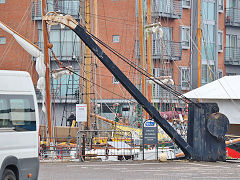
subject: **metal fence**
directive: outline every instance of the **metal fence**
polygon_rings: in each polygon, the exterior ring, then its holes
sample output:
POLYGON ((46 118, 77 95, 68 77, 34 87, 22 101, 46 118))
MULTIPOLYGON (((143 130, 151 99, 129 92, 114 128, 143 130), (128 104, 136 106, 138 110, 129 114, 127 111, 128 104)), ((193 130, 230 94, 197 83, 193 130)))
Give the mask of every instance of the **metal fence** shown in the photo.
MULTIPOLYGON (((164 59, 173 60, 177 61, 182 59, 182 49, 181 42, 168 41, 168 40, 153 39, 152 42, 152 55, 153 59, 164 59)), ((135 43, 135 48, 136 58, 140 58, 140 42, 138 39, 135 43)), ((146 50, 147 52, 147 47, 146 50)))
POLYGON ((68 136, 70 137, 63 137, 41 138, 40 136, 40 143, 39 154, 40 160, 72 160, 77 158, 77 153, 76 148, 77 146, 76 141, 77 143, 77 139, 76 137, 72 137, 68 136))
POLYGON ((127 160, 131 159, 133 161, 138 154, 136 151, 136 145, 132 137, 132 133, 129 131, 107 130, 88 130, 86 131, 79 131, 77 134, 77 145, 78 153, 80 156, 79 161, 83 161, 87 159, 92 159, 104 161, 127 160))
POLYGON ((235 47, 226 47, 224 50, 225 54, 224 55, 224 64, 227 65, 240 65, 240 53, 239 48, 235 47))
POLYGON ((226 8, 225 19, 225 24, 229 26, 233 26, 238 27, 240 26, 240 9, 236 8, 226 8))
MULTIPOLYGON (((142 134, 136 135, 136 132, 117 130, 84 130, 78 131, 76 137, 60 137, 46 138, 40 137, 40 147, 39 156, 42 161, 48 160, 53 161, 88 161, 92 160, 99 161, 105 161, 140 160, 157 160, 159 155, 165 153, 168 159, 174 159, 179 151, 179 149, 171 139, 167 135, 164 131, 160 128, 158 132, 158 141, 156 145, 144 144, 143 146, 142 134)), ((173 127, 177 130, 182 129, 180 124, 173 123, 173 127)))
MULTIPOLYGON (((176 0, 152 0, 151 11, 152 12, 151 16, 156 17, 163 17, 174 18, 178 19, 182 17, 182 1, 176 0)), ((136 2, 136 17, 140 16, 139 15, 138 6, 139 8, 138 1, 136 1, 136 2)), ((145 8, 146 6, 146 0, 145 2, 145 8)), ((146 17, 146 12, 145 15, 146 17)))
MULTIPOLYGON (((68 14, 72 16, 77 19, 81 18, 80 17, 80 1, 78 0, 70 0, 72 1, 66 0, 58 0, 57 2, 49 1, 47 1, 47 12, 56 11, 54 12, 59 12, 64 14, 68 14)), ((41 5, 41 1, 39 0, 37 1, 32 3, 32 19, 35 20, 41 20, 42 18, 41 5)))

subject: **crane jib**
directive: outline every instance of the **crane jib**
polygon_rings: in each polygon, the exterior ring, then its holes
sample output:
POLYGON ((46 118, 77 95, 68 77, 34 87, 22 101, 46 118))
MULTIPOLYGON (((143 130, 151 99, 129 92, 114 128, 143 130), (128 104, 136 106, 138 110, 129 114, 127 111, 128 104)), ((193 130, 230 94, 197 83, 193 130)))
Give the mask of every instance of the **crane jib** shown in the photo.
POLYGON ((191 157, 192 155, 192 148, 175 130, 165 119, 161 117, 159 113, 143 95, 133 84, 121 71, 112 61, 95 42, 92 38, 81 26, 77 25, 73 30, 85 44, 99 59, 105 66, 118 80, 123 86, 134 98, 146 111, 161 128, 168 134, 181 149, 184 153, 187 158, 191 157))

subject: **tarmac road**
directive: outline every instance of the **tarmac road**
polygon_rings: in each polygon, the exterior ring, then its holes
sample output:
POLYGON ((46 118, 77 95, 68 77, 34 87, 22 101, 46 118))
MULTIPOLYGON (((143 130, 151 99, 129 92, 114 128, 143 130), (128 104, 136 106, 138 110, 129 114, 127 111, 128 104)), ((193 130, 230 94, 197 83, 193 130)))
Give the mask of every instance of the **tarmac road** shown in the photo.
POLYGON ((187 180, 192 179, 197 180, 201 179, 210 180, 240 180, 240 161, 226 162, 203 162, 181 161, 170 161, 166 162, 150 161, 120 161, 116 162, 59 162, 55 163, 49 162, 41 162, 39 176, 39 180, 187 180))

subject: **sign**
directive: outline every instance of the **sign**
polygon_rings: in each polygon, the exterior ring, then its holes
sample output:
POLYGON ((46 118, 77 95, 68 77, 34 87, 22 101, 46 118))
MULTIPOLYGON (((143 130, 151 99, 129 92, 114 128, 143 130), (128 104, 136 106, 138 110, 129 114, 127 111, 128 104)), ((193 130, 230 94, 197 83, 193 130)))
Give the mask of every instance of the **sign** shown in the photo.
POLYGON ((87 120, 87 104, 76 104, 76 121, 79 122, 86 122, 87 120))
POLYGON ((147 120, 144 122, 143 129, 143 140, 144 144, 149 144, 154 145, 152 144, 156 145, 158 142, 158 130, 157 126, 155 122, 151 120, 147 120))

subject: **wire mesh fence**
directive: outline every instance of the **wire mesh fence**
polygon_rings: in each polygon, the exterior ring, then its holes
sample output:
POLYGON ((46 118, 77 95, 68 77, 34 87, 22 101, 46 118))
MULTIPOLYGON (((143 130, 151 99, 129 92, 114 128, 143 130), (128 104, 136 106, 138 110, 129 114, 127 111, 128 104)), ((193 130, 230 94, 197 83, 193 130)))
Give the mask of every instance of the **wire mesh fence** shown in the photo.
MULTIPOLYGON (((178 153, 178 149, 174 142, 160 139, 156 145, 144 144, 141 136, 137 138, 133 136, 131 131, 107 130, 82 130, 78 131, 75 137, 68 136, 64 137, 40 138, 40 149, 39 154, 40 160, 63 161, 87 161, 91 160, 100 161, 115 161, 138 160, 159 160, 159 155, 164 154, 166 155, 167 159, 173 159, 176 157, 176 153, 178 153)), ((161 131, 159 137, 162 137, 161 131)))

